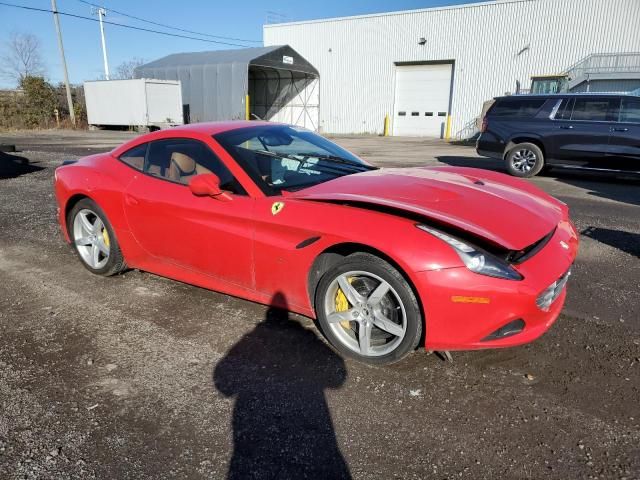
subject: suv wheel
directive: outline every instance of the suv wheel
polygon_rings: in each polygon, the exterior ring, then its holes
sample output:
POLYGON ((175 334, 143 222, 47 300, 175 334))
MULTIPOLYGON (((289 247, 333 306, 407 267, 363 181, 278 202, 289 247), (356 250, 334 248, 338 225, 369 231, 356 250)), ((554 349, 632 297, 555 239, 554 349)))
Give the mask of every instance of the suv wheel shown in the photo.
POLYGON ((510 149, 505 157, 506 163, 506 167, 510 174, 522 178, 528 178, 536 175, 544 168, 544 157, 542 151, 537 145, 530 143, 519 143, 510 149))

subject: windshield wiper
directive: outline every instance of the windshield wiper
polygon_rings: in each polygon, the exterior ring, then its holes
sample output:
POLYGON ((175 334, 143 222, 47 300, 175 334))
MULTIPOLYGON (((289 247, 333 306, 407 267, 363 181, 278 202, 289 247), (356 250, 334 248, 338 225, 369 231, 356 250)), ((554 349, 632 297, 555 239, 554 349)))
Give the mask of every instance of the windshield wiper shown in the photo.
POLYGON ((379 168, 373 166, 354 162, 337 156, 312 153, 298 153, 294 154, 278 153, 265 150, 255 150, 256 153, 276 158, 284 158, 293 160, 303 164, 306 163, 309 158, 315 158, 337 164, 353 167, 357 169, 368 170, 376 170, 379 168), (296 157, 303 157, 301 159, 296 157))
POLYGON ((333 162, 362 168, 366 170, 376 170, 379 168, 374 166, 366 164, 354 162, 354 161, 338 156, 329 154, 329 155, 324 154, 310 153, 298 153, 295 155, 301 156, 307 159, 310 158, 316 158, 320 160, 324 160, 333 162))
POLYGON ((322 169, 330 173, 341 175, 365 171, 358 168, 356 168, 361 166, 368 169, 366 165, 362 165, 347 161, 344 163, 336 161, 336 162, 331 161, 331 163, 335 163, 339 165, 324 165, 317 163, 312 163, 308 161, 309 156, 301 154, 293 154, 277 153, 265 150, 254 150, 255 153, 266 156, 282 159, 289 159, 297 162, 300 164, 300 168, 304 168, 305 165, 311 165, 317 168, 322 169), (355 168, 345 168, 347 165, 355 168), (302 159, 296 157, 303 157, 302 159))

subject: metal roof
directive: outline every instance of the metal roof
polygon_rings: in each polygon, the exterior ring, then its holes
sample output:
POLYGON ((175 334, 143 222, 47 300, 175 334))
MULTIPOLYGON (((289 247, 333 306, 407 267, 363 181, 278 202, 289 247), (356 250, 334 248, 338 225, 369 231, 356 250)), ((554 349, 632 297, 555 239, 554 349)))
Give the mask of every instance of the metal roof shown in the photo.
POLYGON ((537 1, 537 0, 482 0, 474 2, 451 5, 436 6, 416 9, 404 10, 398 10, 383 12, 337 17, 322 18, 318 19, 293 21, 287 22, 277 22, 263 25, 264 29, 268 28, 297 25, 343 21, 347 21, 357 19, 364 19, 380 17, 388 17, 402 15, 411 15, 419 13, 427 13, 445 11, 470 9, 495 5, 515 3, 525 3, 537 1))
POLYGON ((290 79, 294 77, 315 78, 319 76, 317 69, 288 45, 273 45, 275 46, 172 54, 135 68, 134 73, 135 78, 170 80, 180 80, 183 104, 191 122, 199 122, 217 120, 233 120, 244 119, 246 114, 246 100, 251 72, 260 71, 272 71, 290 79))
POLYGON ((240 49, 195 52, 179 53, 169 55, 137 67, 136 71, 141 73, 150 69, 157 69, 181 67, 235 65, 246 65, 261 66, 300 72, 318 76, 318 71, 288 45, 276 45, 267 47, 256 47, 240 49), (295 62, 290 64, 283 63, 283 57, 290 57, 292 62, 295 57, 295 62))
POLYGON ((180 53, 172 54, 140 66, 141 69, 150 68, 201 65, 209 65, 239 63, 245 63, 249 64, 253 60, 283 47, 279 45, 278 46, 246 48, 242 49, 222 50, 180 53))

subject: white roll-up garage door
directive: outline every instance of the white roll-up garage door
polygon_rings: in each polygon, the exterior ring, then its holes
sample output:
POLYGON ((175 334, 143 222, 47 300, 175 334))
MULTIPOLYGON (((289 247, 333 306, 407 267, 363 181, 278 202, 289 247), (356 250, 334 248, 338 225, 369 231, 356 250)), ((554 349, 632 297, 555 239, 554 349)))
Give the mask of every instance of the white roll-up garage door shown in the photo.
POLYGON ((393 130, 394 136, 414 136, 443 137, 445 133, 450 97, 452 68, 452 64, 428 64, 424 65, 396 65, 395 101, 393 130))

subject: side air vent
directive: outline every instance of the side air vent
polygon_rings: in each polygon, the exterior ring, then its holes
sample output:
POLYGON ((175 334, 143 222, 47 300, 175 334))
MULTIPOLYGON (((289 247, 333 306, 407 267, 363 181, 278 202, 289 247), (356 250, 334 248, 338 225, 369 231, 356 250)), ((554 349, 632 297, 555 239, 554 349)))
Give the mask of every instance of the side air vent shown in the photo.
POLYGON ((515 335, 519 333, 523 330, 525 326, 525 322, 521 319, 517 319, 510 322, 493 332, 489 335, 481 340, 486 341, 496 340, 508 337, 515 335))

